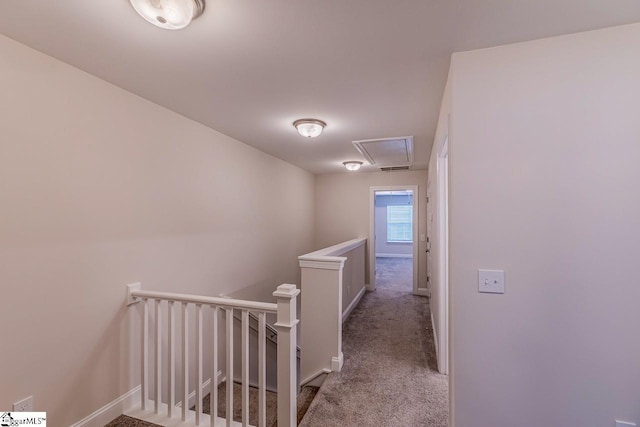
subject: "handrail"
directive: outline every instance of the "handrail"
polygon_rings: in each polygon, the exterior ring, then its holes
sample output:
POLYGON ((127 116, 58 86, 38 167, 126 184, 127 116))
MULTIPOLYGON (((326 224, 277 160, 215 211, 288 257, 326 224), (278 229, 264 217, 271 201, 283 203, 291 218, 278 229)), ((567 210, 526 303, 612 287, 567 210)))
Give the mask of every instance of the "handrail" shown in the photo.
MULTIPOLYGON (((277 426, 292 427, 296 425, 296 399, 297 381, 296 342, 297 330, 296 300, 300 292, 295 285, 282 284, 272 293, 278 303, 271 303, 176 293, 142 290, 140 283, 127 285, 127 305, 139 303, 141 316, 140 341, 141 378, 140 387, 140 407, 127 411, 127 415, 159 424, 159 418, 177 421, 179 412, 184 426, 223 425, 225 420, 218 416, 218 377, 222 367, 226 376, 226 408, 233 408, 234 390, 235 339, 240 338, 241 403, 242 425, 248 425, 249 415, 250 360, 257 353, 250 350, 250 313, 257 312, 258 328, 257 354, 258 370, 258 426, 264 427, 266 423, 266 388, 267 332, 266 319, 267 313, 275 313, 277 317, 275 327, 279 336, 277 344, 277 426), (204 414, 203 405, 203 394, 206 382, 210 382, 211 394, 209 411, 211 416, 204 414), (181 404, 176 403, 176 397, 178 367, 182 377, 181 404), (236 310, 242 312, 240 333, 234 331, 234 315, 236 310), (195 410, 190 410, 190 392, 195 388, 195 410), (204 381, 205 364, 210 366, 211 379, 204 381), (205 332, 205 316, 207 312, 212 314, 208 320, 211 332, 205 332), (219 357, 223 348, 225 356, 224 367, 220 365, 219 357), (181 305, 181 322, 177 320, 176 305, 181 305), (219 332, 224 331, 224 343, 221 347, 219 332), (176 345, 177 331, 183 344, 176 345), (181 349, 182 359, 177 362, 176 355, 181 349), (163 393, 167 398, 167 403, 162 402, 163 393), (220 321, 224 321, 224 328, 219 328, 220 321), (211 349, 210 354, 206 355, 205 348, 211 349), (162 366, 166 356, 168 363, 162 366)), ((236 425, 232 418, 232 412, 228 410, 225 415, 227 426, 236 425)))
POLYGON ((153 291, 131 290, 129 294, 131 302, 135 302, 135 299, 142 298, 161 300, 174 301, 197 304, 214 305, 221 307, 243 309, 261 311, 271 313, 277 313, 277 304, 244 300, 231 299, 225 298, 175 293, 153 291))
POLYGON ((338 261, 338 258, 342 259, 341 255, 361 245, 365 244, 367 238, 357 238, 339 244, 306 254, 302 255, 298 257, 299 260, 316 261, 322 260, 333 261, 338 261))

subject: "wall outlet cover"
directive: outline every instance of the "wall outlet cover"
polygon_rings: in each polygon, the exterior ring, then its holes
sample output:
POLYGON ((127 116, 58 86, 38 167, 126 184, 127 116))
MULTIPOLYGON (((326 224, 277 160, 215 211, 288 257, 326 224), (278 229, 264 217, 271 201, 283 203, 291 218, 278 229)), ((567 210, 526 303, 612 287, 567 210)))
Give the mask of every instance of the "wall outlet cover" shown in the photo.
POLYGON ((30 396, 26 398, 14 403, 13 406, 13 411, 20 412, 32 412, 33 410, 33 396, 30 396))

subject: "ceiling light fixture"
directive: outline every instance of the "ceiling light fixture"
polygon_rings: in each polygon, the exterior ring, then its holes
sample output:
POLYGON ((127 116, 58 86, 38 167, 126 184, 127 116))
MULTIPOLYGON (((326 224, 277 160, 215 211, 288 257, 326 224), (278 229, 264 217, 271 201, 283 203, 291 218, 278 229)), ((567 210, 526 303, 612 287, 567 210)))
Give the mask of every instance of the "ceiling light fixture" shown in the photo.
POLYGON ((319 136, 326 125, 327 124, 323 121, 315 119, 301 119, 296 121, 292 124, 297 130, 300 135, 309 138, 313 138, 319 136))
POLYGON ((342 163, 346 168, 347 170, 352 171, 356 171, 360 169, 363 163, 364 162, 358 161, 346 161, 342 163))
POLYGON ((131 4, 138 14, 150 23, 164 29, 171 30, 177 30, 182 29, 189 25, 193 19, 197 18, 203 13, 205 6, 204 0, 130 0, 131 4))

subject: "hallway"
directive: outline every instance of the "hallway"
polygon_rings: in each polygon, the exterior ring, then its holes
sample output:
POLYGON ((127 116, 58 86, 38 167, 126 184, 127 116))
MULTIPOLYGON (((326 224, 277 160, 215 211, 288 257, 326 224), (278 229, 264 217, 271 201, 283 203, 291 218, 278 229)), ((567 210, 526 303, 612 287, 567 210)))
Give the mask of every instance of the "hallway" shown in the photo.
POLYGON ((343 337, 344 366, 341 372, 330 374, 321 388, 300 426, 306 427, 335 426, 413 426, 446 427, 448 416, 448 389, 447 376, 437 373, 433 333, 431 328, 428 298, 413 296, 411 292, 411 259, 397 258, 378 258, 377 291, 367 293, 344 326, 343 337))

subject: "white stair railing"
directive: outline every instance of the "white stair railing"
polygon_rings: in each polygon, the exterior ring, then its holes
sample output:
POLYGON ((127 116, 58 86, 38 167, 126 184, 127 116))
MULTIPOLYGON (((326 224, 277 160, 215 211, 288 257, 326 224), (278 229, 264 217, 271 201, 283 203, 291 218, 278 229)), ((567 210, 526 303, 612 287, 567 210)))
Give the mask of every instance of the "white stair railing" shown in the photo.
POLYGON ((281 284, 274 293, 277 304, 222 298, 141 290, 140 283, 127 286, 127 305, 141 303, 141 406, 125 413, 130 416, 161 425, 209 425, 213 427, 249 426, 249 317, 252 312, 258 319, 258 427, 266 427, 266 314, 271 313, 278 315, 275 327, 278 332, 277 357, 277 419, 279 427, 296 427, 296 393, 297 387, 296 330, 298 321, 296 317, 296 299, 300 292, 295 285, 281 284), (241 311, 241 424, 233 421, 234 309, 241 311), (225 311, 226 407, 226 419, 218 417, 219 327, 220 310, 225 311), (205 309, 211 312, 210 362, 211 375, 210 384, 210 415, 204 414, 202 405, 204 384, 203 375, 205 339, 203 321, 205 309), (180 329, 182 338, 181 349, 181 369, 182 385, 176 383, 176 303, 180 303, 182 312, 180 329), (150 358, 150 305, 154 302, 154 313, 153 358, 150 358), (195 354, 193 358, 189 353, 191 343, 189 330, 191 321, 195 321, 195 354), (163 315, 166 311, 167 317, 166 349, 163 345, 163 315), (154 392, 150 400, 150 363, 152 359, 154 369, 152 373, 154 392), (195 411, 189 410, 189 397, 195 390, 195 411), (176 402, 176 388, 181 390, 181 403, 179 408, 176 402), (195 385, 189 385, 190 376, 195 376, 195 385), (195 306, 195 319, 190 313, 195 306), (165 356, 168 363, 162 364, 165 356), (193 359, 195 366, 189 366, 193 359))

